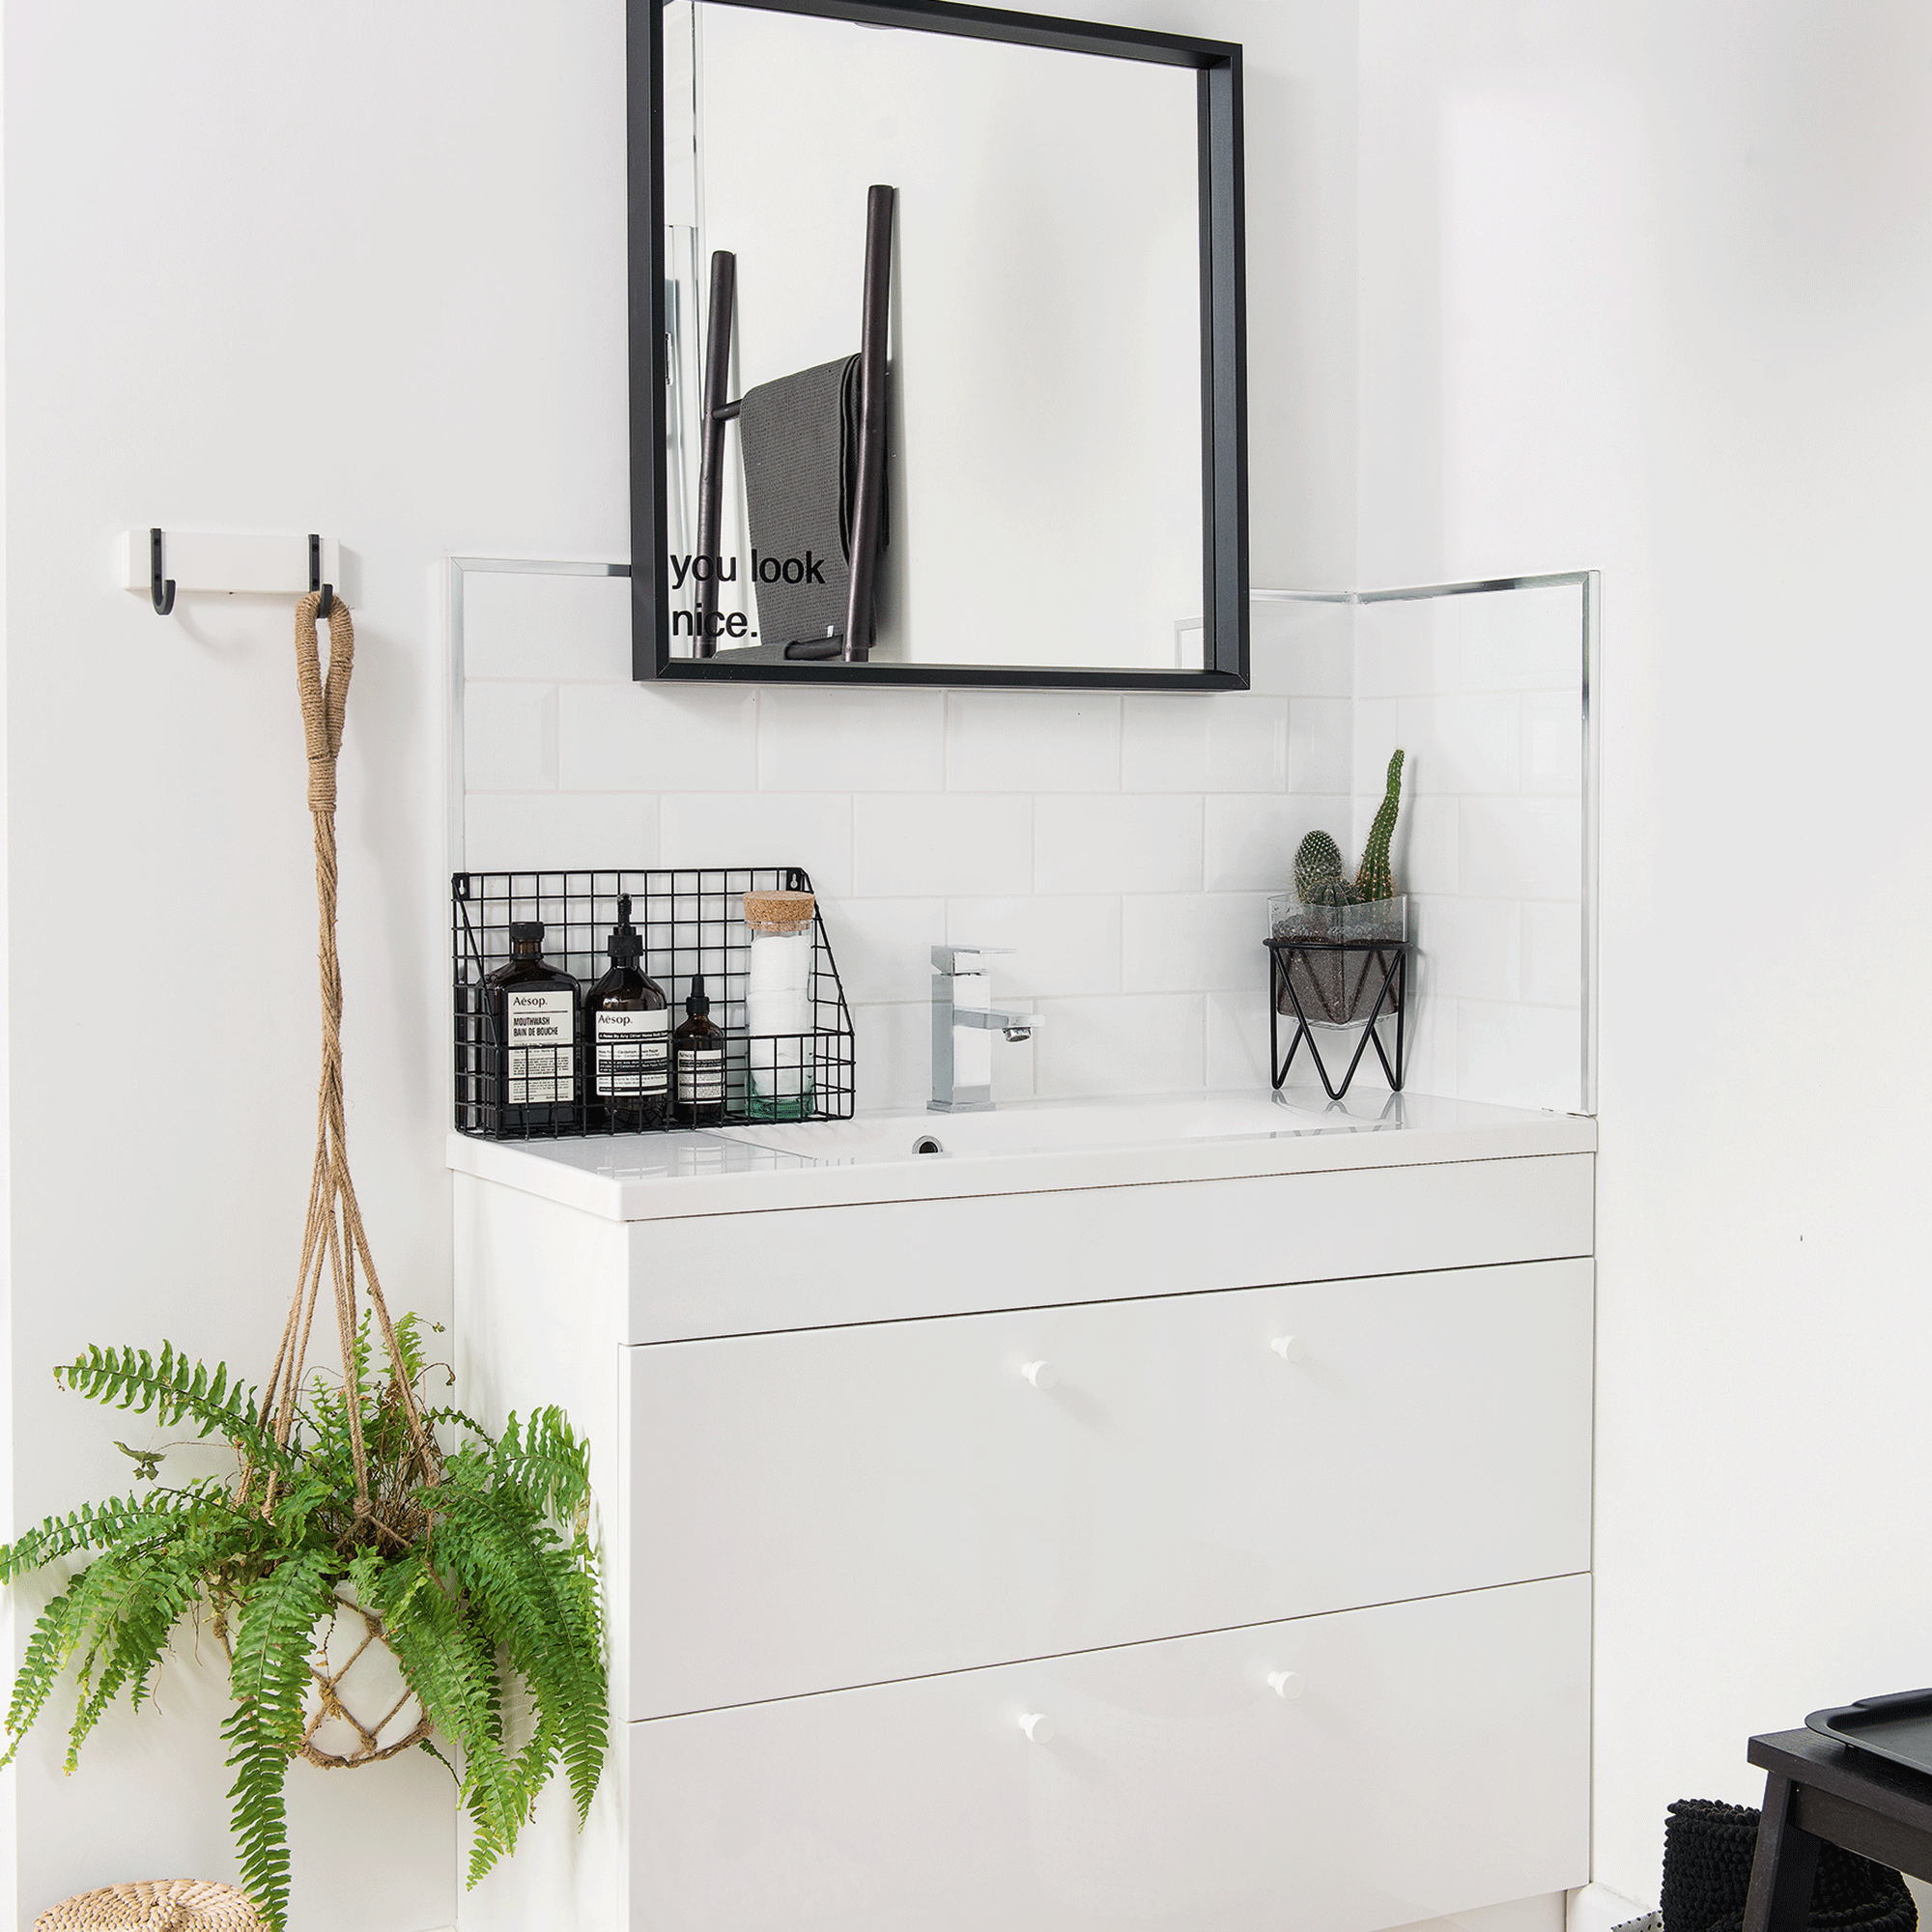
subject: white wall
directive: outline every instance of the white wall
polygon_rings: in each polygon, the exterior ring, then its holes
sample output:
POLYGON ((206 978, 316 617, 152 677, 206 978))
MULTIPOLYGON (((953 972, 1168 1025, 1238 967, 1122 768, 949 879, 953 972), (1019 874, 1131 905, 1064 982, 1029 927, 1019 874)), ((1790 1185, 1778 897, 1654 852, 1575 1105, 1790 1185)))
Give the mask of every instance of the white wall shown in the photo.
MULTIPOLYGON (((5 0, 7 643, 13 1516, 15 1523, 126 1484, 129 1418, 99 1416, 52 1391, 46 1369, 89 1340, 175 1343, 265 1371, 298 1251, 318 1056, 308 821, 285 605, 184 599, 168 622, 110 583, 113 536, 130 526, 331 532, 346 545, 360 650, 342 775, 343 942, 353 1144, 365 1212, 393 1304, 447 1312, 445 906, 437 561, 445 553, 622 555, 627 539, 621 6, 534 10, 503 0, 342 0, 326 10, 5 0), (141 1024, 95 1027, 101 986, 141 1024), (197 1003, 190 1037, 175 1023, 184 987, 197 1003)), ((1352 9, 1337 0, 1116 0, 1077 10, 1248 43, 1256 581, 1349 582, 1352 560, 1355 345, 1345 298, 1352 268, 1352 9)), ((24 1751, 5 1806, 17 1848, 6 1907, 26 1919, 73 1889, 137 1876, 230 1873, 218 1675, 183 1662, 163 1675, 161 1709, 110 1719, 66 1782, 54 1725, 24 1751)), ((414 1757, 341 1779, 291 1774, 298 1931, 421 1932, 454 1916, 453 1824, 443 1773, 414 1757)), ((976 714, 978 754, 1024 756, 1035 715, 976 714)))
POLYGON ((1918 1528, 1922 1382, 1932 1333, 1918 1212, 1932 1137, 1910 1109, 1928 1041, 1909 965, 1892 999, 1865 988, 1924 951, 1929 918, 1918 887, 1927 628, 1916 569, 1932 505, 1932 18, 1904 1, 1724 0, 1605 8, 1364 0, 1361 15, 1361 578, 1375 583, 1592 564, 1603 568, 1605 629, 1596 1830, 1596 1876, 1635 1898, 1656 1897, 1663 1805, 1680 1795, 1757 1802, 1744 1741, 1831 1702, 1926 1682, 1932 1556, 1918 1528))

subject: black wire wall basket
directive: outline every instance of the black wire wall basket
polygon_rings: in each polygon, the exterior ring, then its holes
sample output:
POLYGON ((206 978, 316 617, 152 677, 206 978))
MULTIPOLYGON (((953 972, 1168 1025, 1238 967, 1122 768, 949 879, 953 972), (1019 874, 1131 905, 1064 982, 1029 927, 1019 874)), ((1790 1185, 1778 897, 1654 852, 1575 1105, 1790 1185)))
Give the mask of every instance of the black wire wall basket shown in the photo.
POLYGON ((739 1124, 758 1120, 848 1120, 855 1106, 855 1050, 851 1015, 820 912, 813 906, 806 1000, 810 1031, 755 1035, 749 1030, 747 998, 753 938, 743 914, 745 894, 812 891, 802 867, 758 867, 458 872, 452 875, 454 1124, 462 1132, 501 1141, 676 1130, 694 1123, 668 1117, 660 1127, 594 1102, 592 1049, 583 1038, 582 997, 609 969, 607 941, 619 921, 619 899, 631 900, 631 923, 644 943, 640 967, 666 993, 672 1027, 684 1019, 687 989, 701 975, 714 1021, 724 1031, 723 1105, 695 1124, 739 1124), (490 998, 489 977, 512 960, 511 924, 535 921, 543 924, 542 959, 577 979, 580 1019, 573 1047, 536 1050, 509 1046, 490 998), (527 1056, 534 1050, 549 1062, 539 1068, 527 1056))

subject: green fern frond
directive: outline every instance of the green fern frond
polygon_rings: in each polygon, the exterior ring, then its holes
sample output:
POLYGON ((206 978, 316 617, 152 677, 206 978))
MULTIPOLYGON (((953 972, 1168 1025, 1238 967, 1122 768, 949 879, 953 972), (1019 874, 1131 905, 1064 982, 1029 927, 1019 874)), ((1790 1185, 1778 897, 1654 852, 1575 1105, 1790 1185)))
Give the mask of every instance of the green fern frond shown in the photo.
POLYGON ((56 1384, 96 1401, 139 1413, 154 1411, 160 1426, 169 1427, 185 1418, 195 1420, 202 1437, 217 1432, 259 1461, 284 1462, 284 1456, 253 1418, 259 1392, 238 1380, 230 1385, 226 1364, 218 1364, 212 1378, 205 1365, 179 1354, 164 1340, 158 1363, 144 1350, 103 1350, 91 1344, 83 1355, 54 1371, 56 1384))
POLYGON ((4 1756, 0 1756, 0 1769, 10 1763, 49 1697, 71 1647, 68 1637, 71 1605, 68 1595, 55 1596, 37 1620, 16 1676, 5 1722, 9 1742, 4 1756))
POLYGON ((530 1688, 541 1721, 554 1724, 580 1815, 586 1815, 608 1744, 607 1697, 601 1622, 594 1582, 582 1570, 588 1545, 559 1545, 529 1499, 508 1487, 480 1490, 450 1483, 435 1538, 436 1556, 469 1598, 474 1614, 530 1688))
POLYGON ((87 1505, 64 1518, 49 1517, 12 1545, 0 1548, 0 1582, 11 1582, 49 1562, 85 1548, 103 1548, 168 1535, 196 1520, 210 1503, 221 1501, 220 1486, 213 1479, 178 1490, 155 1490, 144 1497, 108 1498, 99 1506, 87 1505))
POLYGON ((136 1709, 149 1693, 149 1680, 164 1654, 175 1626, 191 1610, 200 1594, 209 1554, 206 1548, 192 1545, 110 1550, 96 1560, 71 1589, 70 1639, 72 1649, 85 1647, 78 1672, 79 1690, 65 1766, 70 1775, 76 1768, 79 1747, 125 1685, 136 1709))
POLYGON ((495 1648, 489 1634, 473 1617, 467 1617, 422 1556, 416 1554, 384 1566, 379 1577, 361 1573, 371 1591, 366 1600, 383 1619, 386 1635, 434 1725, 464 1752, 459 1793, 475 1828, 468 1882, 473 1886, 498 1859, 511 1853, 534 1795, 503 1749, 495 1648))
POLYGON ((575 1436, 561 1408, 549 1406, 532 1413, 526 1430, 520 1435, 517 1417, 513 1412, 494 1452, 495 1468, 502 1478, 523 1491, 539 1510, 560 1525, 581 1526, 589 1501, 588 1447, 575 1436))
POLYGON ((393 1322, 404 1378, 412 1387, 421 1381, 428 1366, 426 1345, 424 1336, 425 1324, 419 1316, 411 1311, 393 1322))
POLYGON ((236 1704, 221 1731, 231 1747, 227 1763, 237 1776, 231 1790, 231 1828, 237 1844, 243 1886, 276 1932, 284 1932, 289 1889, 289 1866, 283 1784, 290 1760, 300 1742, 303 1695, 310 1680, 308 1662, 317 1625, 332 1608, 331 1560, 326 1551, 304 1550, 288 1557, 247 1589, 241 1602, 230 1674, 236 1704))
POLYGON ((477 1420, 459 1408, 445 1406, 424 1410, 423 1417, 425 1426, 432 1428, 458 1424, 489 1448, 494 1448, 497 1438, 477 1420))

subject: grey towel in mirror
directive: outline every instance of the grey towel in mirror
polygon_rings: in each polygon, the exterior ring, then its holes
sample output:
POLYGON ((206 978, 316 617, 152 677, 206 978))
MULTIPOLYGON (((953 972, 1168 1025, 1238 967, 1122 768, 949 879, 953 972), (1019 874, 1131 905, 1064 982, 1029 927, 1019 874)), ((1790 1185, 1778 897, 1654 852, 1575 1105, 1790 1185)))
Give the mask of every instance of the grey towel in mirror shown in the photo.
MULTIPOLYGON (((860 357, 856 355, 747 389, 738 416, 753 557, 747 568, 755 587, 760 655, 781 656, 789 644, 824 646, 828 639, 842 640, 847 611, 851 533, 856 513, 860 438, 860 357)), ((882 504, 880 545, 888 540, 882 504)))

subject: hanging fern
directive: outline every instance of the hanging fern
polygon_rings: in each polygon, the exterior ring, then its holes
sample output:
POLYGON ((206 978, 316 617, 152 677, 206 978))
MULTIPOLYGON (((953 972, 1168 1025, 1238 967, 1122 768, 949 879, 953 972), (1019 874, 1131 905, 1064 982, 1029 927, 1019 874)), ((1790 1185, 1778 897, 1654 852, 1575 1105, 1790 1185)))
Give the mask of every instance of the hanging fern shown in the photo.
MULTIPOLYGON (((92 1556, 41 1613, 29 1639, 5 1719, 7 1764, 42 1712, 64 1667, 74 1664, 78 1686, 66 1764, 122 1692, 138 1709, 176 1631, 210 1610, 230 1648, 233 1708, 222 1728, 232 1774, 231 1821, 244 1886, 277 1932, 285 1926, 291 1879, 282 1784, 302 1741, 311 1669, 345 1586, 375 1616, 432 1725, 453 1749, 460 1798, 474 1827, 469 1885, 511 1852, 544 1784, 562 1767, 581 1819, 587 1815, 608 1746, 608 1687, 595 1554, 588 1536, 589 1455, 558 1408, 543 1408, 495 1436, 459 1409, 425 1411, 428 1425, 446 1433, 438 1483, 425 1484, 394 1375, 371 1375, 373 1340, 364 1315, 349 1385, 312 1378, 284 1450, 261 1424, 259 1392, 175 1351, 92 1349, 55 1372, 63 1388, 227 1440, 238 1456, 238 1478, 164 1485, 47 1520, 0 1551, 0 1582, 70 1557, 92 1556), (534 1710, 529 1735, 517 1745, 507 1738, 503 1713, 513 1680, 521 1682, 534 1710), (351 1414, 361 1422, 371 1508, 356 1513, 351 1414)), ((409 1316, 395 1325, 406 1382, 419 1390, 429 1374, 422 1322, 409 1316)), ((146 1471, 160 1456, 129 1451, 146 1471)))

